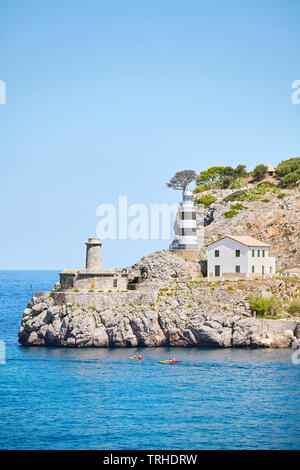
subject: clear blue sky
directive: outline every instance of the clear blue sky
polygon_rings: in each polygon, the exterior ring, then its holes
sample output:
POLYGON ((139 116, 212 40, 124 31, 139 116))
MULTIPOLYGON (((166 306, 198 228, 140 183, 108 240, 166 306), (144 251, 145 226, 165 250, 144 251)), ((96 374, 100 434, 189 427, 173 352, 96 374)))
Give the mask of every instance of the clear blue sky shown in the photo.
MULTIPOLYGON (((164 183, 178 170, 194 168, 197 172, 210 166, 246 164, 249 170, 259 163, 277 164, 280 160, 300 155, 300 106, 291 103, 291 83, 300 78, 299 60, 300 42, 300 2, 296 0, 269 1, 133 0, 108 1, 94 0, 12 0, 1 3, 0 32, 0 77, 7 85, 7 104, 0 106, 0 148, 1 202, 0 269, 55 269, 84 266, 86 237, 96 235, 96 207, 103 202, 117 203, 118 195, 128 195, 129 203, 175 203, 181 194, 167 189, 164 183)), ((111 240, 104 243, 103 263, 105 267, 127 266, 154 250, 169 246, 166 240, 111 240)))

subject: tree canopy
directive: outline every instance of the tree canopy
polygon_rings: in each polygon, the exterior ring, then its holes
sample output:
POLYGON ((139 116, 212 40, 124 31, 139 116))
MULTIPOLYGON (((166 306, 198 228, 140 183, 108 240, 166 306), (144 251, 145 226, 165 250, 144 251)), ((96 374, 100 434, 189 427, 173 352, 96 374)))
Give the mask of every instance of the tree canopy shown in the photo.
POLYGON ((252 173, 253 178, 259 181, 264 177, 267 171, 267 166, 262 164, 258 164, 254 169, 252 173))
POLYGON ((287 186, 296 186, 300 181, 300 157, 295 157, 297 158, 293 158, 286 160, 282 161, 277 167, 276 171, 277 175, 280 179, 280 185, 284 187, 287 186))
POLYGON ((185 170, 177 172, 176 173, 172 178, 171 178, 169 182, 166 183, 168 187, 177 190, 182 190, 184 193, 189 183, 197 179, 197 173, 193 170, 185 170))

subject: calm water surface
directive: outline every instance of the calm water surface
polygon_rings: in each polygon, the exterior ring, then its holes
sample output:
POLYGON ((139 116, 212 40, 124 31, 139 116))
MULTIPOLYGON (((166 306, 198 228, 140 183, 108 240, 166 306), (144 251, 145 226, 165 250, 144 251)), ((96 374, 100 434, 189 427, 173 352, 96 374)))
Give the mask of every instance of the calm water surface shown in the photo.
POLYGON ((300 367, 291 363, 291 350, 177 349, 162 348, 148 349, 70 349, 20 346, 17 342, 17 335, 23 310, 31 296, 30 283, 35 291, 49 290, 58 277, 54 271, 0 271, 0 339, 6 342, 6 365, 0 365, 1 397, 0 420, 0 449, 266 449, 300 449, 299 395, 300 367), (184 362, 176 366, 160 365, 157 361, 174 354, 184 362), (145 362, 130 361, 129 356, 140 350, 145 356, 145 362))

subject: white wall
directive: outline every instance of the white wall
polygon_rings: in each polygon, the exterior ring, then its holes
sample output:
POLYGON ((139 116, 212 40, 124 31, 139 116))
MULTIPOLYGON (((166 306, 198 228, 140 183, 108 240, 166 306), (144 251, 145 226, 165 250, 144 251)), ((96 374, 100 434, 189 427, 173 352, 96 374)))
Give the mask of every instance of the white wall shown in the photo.
POLYGON ((214 265, 220 265, 220 276, 222 276, 222 273, 235 273, 236 265, 240 265, 240 273, 248 273, 248 247, 229 238, 226 238, 216 242, 208 247, 207 251, 208 259, 208 273, 214 277, 215 270, 214 265), (235 257, 235 250, 240 250, 240 257, 235 257), (219 257, 215 257, 215 250, 219 250, 219 257))
POLYGON ((251 250, 249 247, 248 258, 248 274, 255 278, 255 274, 262 275, 262 268, 264 265, 264 271, 265 275, 270 275, 270 267, 272 267, 272 275, 274 275, 276 270, 275 257, 269 257, 268 253, 268 249, 264 249, 265 251, 265 255, 263 258, 263 249, 260 247, 251 247, 251 250), (255 256, 252 258, 252 252, 253 248, 255 256), (252 266, 254 266, 254 273, 252 273, 252 266), (260 257, 258 257, 258 249, 260 252, 260 257))
POLYGON ((240 265, 240 273, 252 277, 260 277, 262 274, 262 266, 264 266, 264 272, 266 276, 270 274, 270 268, 272 265, 272 275, 274 275, 276 270, 275 259, 276 258, 268 256, 268 248, 254 247, 248 247, 236 241, 229 238, 225 238, 209 246, 207 250, 208 262, 208 273, 211 277, 215 275, 215 265, 220 265, 220 277, 222 277, 222 273, 229 273, 236 274, 236 265, 240 265), (240 257, 235 257, 235 250, 240 250, 240 257), (219 257, 215 257, 215 250, 219 250, 219 257), (255 257, 252 257, 252 252, 253 248, 255 253, 255 257), (265 251, 265 257, 262 256, 263 248, 265 251), (260 250, 260 257, 257 256, 257 251, 260 250), (254 266, 255 273, 252 273, 252 266, 254 266))

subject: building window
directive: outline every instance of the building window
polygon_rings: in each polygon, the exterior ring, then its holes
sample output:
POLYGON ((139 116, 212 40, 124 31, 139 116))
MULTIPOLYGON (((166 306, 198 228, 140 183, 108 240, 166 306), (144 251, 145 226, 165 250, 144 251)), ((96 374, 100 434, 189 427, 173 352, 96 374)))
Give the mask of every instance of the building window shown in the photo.
POLYGON ((238 264, 235 268, 235 272, 238 273, 240 273, 240 267, 238 264))
POLYGON ((257 256, 260 257, 260 250, 257 250, 257 256))
POLYGON ((255 250, 252 250, 252 257, 256 256, 255 255, 255 250))
POLYGON ((235 253, 236 257, 240 257, 240 250, 235 250, 235 253))
POLYGON ((116 288, 117 288, 117 279, 113 279, 113 287, 116 288))
POLYGON ((252 273, 255 273, 255 266, 252 266, 252 273))
POLYGON ((215 250, 215 257, 219 257, 219 250, 215 250))
POLYGON ((262 256, 265 257, 265 250, 262 250, 262 256))
POLYGON ((220 265, 215 265, 215 277, 219 277, 220 275, 220 265))

